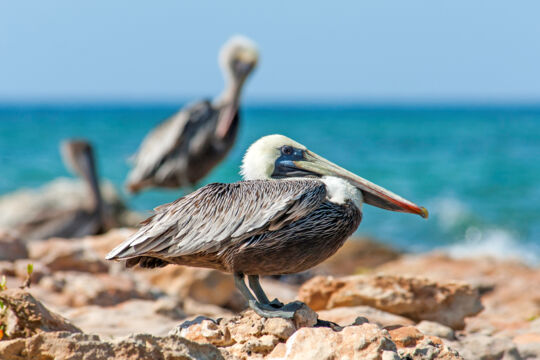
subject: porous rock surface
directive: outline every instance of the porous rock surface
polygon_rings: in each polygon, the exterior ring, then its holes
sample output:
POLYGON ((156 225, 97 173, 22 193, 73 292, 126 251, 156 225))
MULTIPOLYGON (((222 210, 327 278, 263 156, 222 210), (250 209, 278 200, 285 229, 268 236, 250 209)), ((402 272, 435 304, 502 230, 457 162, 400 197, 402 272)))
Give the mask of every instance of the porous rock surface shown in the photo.
POLYGON ((465 326, 464 319, 480 312, 482 307, 478 290, 465 283, 449 282, 437 282, 424 278, 387 275, 356 275, 338 278, 318 276, 308 281, 299 289, 299 299, 315 310, 329 309, 362 305, 367 305, 387 312, 404 316, 415 321, 426 320, 432 320, 459 330, 465 326))

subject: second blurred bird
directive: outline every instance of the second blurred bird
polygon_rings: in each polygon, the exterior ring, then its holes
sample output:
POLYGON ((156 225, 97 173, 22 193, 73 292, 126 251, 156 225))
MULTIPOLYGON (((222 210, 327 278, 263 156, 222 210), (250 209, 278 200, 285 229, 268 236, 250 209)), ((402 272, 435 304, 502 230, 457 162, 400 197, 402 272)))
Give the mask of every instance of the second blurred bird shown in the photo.
POLYGON ((233 145, 237 134, 239 118, 239 102, 244 83, 257 64, 259 56, 256 45, 244 36, 234 36, 223 46, 219 55, 219 62, 225 77, 225 88, 222 94, 213 101, 205 100, 187 106, 160 124, 146 136, 134 157, 134 165, 127 179, 126 186, 129 192, 135 193, 148 187, 179 188, 195 185, 223 160, 233 145))

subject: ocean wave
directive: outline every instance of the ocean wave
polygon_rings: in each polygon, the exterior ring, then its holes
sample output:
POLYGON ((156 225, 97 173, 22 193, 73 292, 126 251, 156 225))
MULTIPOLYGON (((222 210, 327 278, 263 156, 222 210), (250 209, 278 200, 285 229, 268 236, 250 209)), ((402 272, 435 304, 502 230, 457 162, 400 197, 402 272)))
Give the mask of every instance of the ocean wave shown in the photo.
POLYGON ((439 226, 446 231, 448 231, 458 226, 469 219, 471 217, 471 213, 466 204, 454 197, 438 197, 440 198, 433 199, 429 207, 434 218, 436 219, 439 226))
POLYGON ((533 266, 540 265, 540 245, 533 243, 525 243, 520 241, 516 234, 504 229, 480 229, 477 227, 472 226, 466 229, 464 241, 443 247, 438 249, 455 258, 468 258, 480 256, 485 256, 498 259, 513 260, 517 260, 533 266))

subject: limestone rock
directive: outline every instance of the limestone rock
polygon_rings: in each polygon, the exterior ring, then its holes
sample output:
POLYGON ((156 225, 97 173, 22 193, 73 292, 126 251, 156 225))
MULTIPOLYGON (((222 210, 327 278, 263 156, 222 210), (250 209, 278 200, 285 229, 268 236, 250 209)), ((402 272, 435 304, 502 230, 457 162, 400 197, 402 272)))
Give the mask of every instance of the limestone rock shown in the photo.
POLYGON ((414 325, 413 321, 402 316, 396 315, 386 312, 367 306, 353 306, 351 307, 342 307, 318 311, 319 317, 321 319, 337 323, 343 326, 349 325, 354 323, 358 317, 365 317, 370 323, 374 323, 381 327, 400 325, 414 325))
POLYGON ((341 332, 336 332, 329 328, 302 328, 296 332, 289 338, 285 344, 279 345, 271 352, 267 359, 310 360, 367 359, 382 359, 383 353, 385 353, 385 359, 391 359, 396 358, 397 348, 390 338, 388 332, 381 330, 374 324, 361 324, 363 325, 346 327, 341 332))
POLYGON ((432 320, 456 329, 464 328, 464 317, 476 314, 482 310, 478 290, 464 283, 449 282, 441 283, 422 278, 384 275, 358 275, 341 278, 325 277, 315 277, 303 285, 299 291, 299 299, 315 310, 330 309, 337 307, 366 305, 395 314, 401 315, 416 321, 425 320, 432 320))
POLYGON ((37 260, 44 264, 52 271, 78 271, 94 273, 102 273, 107 272, 109 268, 103 257, 100 256, 90 247, 88 242, 82 241, 75 241, 68 239, 52 238, 44 241, 33 241, 28 244, 30 259, 37 260))
POLYGON ((540 267, 530 267, 514 261, 507 261, 481 257, 462 259, 454 259, 444 255, 433 253, 431 254, 407 255, 397 260, 385 264, 376 270, 389 274, 401 274, 409 276, 424 276, 428 273, 430 278, 439 281, 447 281, 451 279, 461 281, 465 281, 478 289, 482 296, 483 311, 475 317, 467 320, 467 331, 479 332, 491 327, 494 332, 505 331, 515 332, 515 330, 528 327, 531 318, 536 318, 540 316, 540 285, 540 267))
POLYGON ((12 236, 8 233, 0 230, 0 261, 13 261, 17 259, 22 259, 28 257, 28 252, 26 247, 22 241, 18 237, 12 236))
POLYGON ((31 336, 43 332, 63 331, 74 332, 80 332, 80 330, 62 317, 50 311, 30 294, 28 292, 18 289, 10 289, 0 292, 0 300, 3 304, 5 308, 0 314, 0 323, 5 324, 5 331, 7 338, 12 339, 31 336))
POLYGON ((416 328, 424 334, 428 335, 435 336, 449 340, 455 340, 455 335, 453 329, 447 326, 431 321, 424 320, 416 325, 416 328))
POLYGON ((137 360, 141 359, 164 360, 186 360, 190 359, 199 360, 215 360, 224 359, 217 348, 208 344, 199 344, 180 337, 170 336, 160 338, 145 334, 137 334, 124 338, 112 340, 104 340, 96 335, 67 333, 67 332, 41 333, 25 339, 18 339, 0 342, 0 358, 18 360, 41 360, 58 359, 87 360, 137 360))
POLYGON ((56 298, 62 305, 74 307, 89 305, 111 306, 130 299, 149 299, 153 298, 151 293, 143 289, 139 289, 139 285, 129 274, 111 275, 104 273, 93 274, 82 272, 57 272, 52 275, 44 278, 38 285, 50 292, 58 293, 62 296, 56 298))
MULTIPOLYGON (((491 360, 521 360, 522 358, 515 343, 509 338, 502 336, 489 336, 481 334, 469 334, 455 342, 450 342, 449 344, 458 351, 466 359, 491 360)), ((540 354, 536 354, 537 357, 540 354)))
POLYGON ((342 247, 331 257, 313 269, 312 272, 316 274, 322 274, 338 276, 342 276, 361 273, 367 269, 371 269, 393 260, 399 259, 402 253, 386 245, 368 238, 363 238, 353 237, 346 241, 342 247))
POLYGON ((218 271, 209 269, 175 266, 168 266, 157 271, 153 269, 147 270, 138 270, 138 274, 140 275, 152 285, 160 289, 170 295, 179 297, 183 299, 189 297, 199 302, 224 306, 236 295, 236 290, 232 276, 218 271))
MULTIPOLYGON (((130 334, 143 332, 155 336, 165 336, 173 328, 178 324, 180 320, 186 318, 181 307, 175 309, 171 308, 166 311, 161 310, 163 305, 161 300, 154 300, 132 299, 116 305, 106 307, 94 305, 83 306, 62 311, 62 314, 69 319, 74 324, 85 332, 97 334, 101 336, 112 337, 128 336, 130 334)), ((173 306, 175 302, 166 300, 167 306, 173 306)))
POLYGON ((412 326, 405 326, 396 328, 389 331, 390 336, 392 340, 396 345, 401 358, 411 359, 426 360, 436 359, 453 360, 463 359, 458 352, 445 345, 441 339, 437 337, 424 335, 416 328, 412 326))
POLYGON ((215 320, 201 316, 193 320, 184 322, 171 331, 168 335, 176 335, 200 343, 208 343, 219 347, 228 358, 246 358, 246 356, 261 357, 271 352, 278 343, 285 341, 300 328, 313 326, 317 321, 317 314, 304 305, 298 309, 293 319, 272 318, 268 319, 262 318, 250 309, 238 315, 215 320))

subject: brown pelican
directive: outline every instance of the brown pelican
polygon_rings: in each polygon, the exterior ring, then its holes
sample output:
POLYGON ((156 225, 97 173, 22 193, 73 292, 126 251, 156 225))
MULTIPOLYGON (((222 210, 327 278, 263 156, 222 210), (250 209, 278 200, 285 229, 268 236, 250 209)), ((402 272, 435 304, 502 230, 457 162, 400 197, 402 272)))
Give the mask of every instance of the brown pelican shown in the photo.
POLYGON ((155 187, 176 188, 194 185, 209 173, 227 154, 234 143, 237 134, 239 118, 239 100, 244 83, 258 62, 258 54, 255 44, 245 37, 235 36, 224 45, 220 53, 219 61, 225 76, 226 84, 224 92, 213 102, 206 100, 187 106, 161 124, 147 135, 134 158, 134 167, 127 178, 127 189, 131 192, 137 192, 146 187, 155 187))
POLYGON ((103 203, 98 183, 92 147, 88 142, 81 140, 70 140, 62 143, 61 150, 64 162, 70 169, 82 178, 88 189, 89 198, 86 207, 43 212, 37 216, 22 224, 17 229, 17 233, 24 239, 44 239, 55 236, 58 237, 78 237, 100 233, 112 224, 106 224, 103 212, 103 203))
POLYGON ((428 216, 427 210, 334 164, 312 152, 302 145, 282 135, 270 135, 260 139, 250 146, 244 158, 241 172, 245 181, 228 184, 218 183, 210 184, 169 204, 158 207, 154 215, 143 222, 139 231, 109 253, 106 259, 126 261, 128 267, 136 265, 153 268, 173 264, 212 268, 234 274, 236 286, 246 298, 249 304, 259 315, 267 317, 290 317, 294 315, 293 303, 285 306, 276 300, 270 302, 259 284, 259 275, 288 274, 304 271, 320 263, 335 253, 360 224, 362 204, 367 203, 384 209, 428 216), (244 283, 245 274, 253 294, 244 283))

